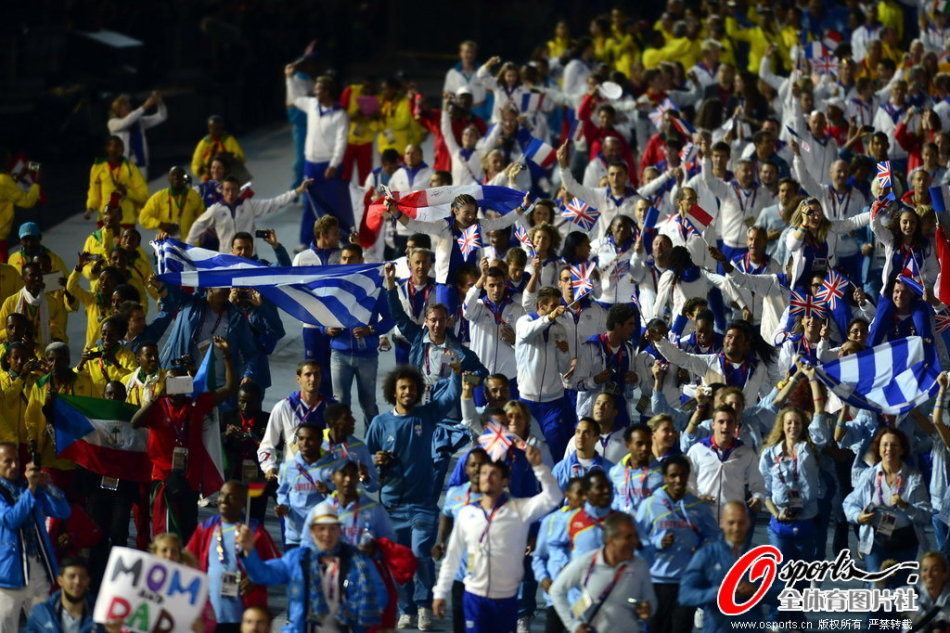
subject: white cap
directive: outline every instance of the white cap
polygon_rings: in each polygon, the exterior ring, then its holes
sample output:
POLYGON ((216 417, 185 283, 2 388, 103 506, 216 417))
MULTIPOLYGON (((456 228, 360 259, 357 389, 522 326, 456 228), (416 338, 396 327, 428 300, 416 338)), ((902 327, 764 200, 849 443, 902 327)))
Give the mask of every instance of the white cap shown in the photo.
POLYGON ((466 94, 471 95, 473 94, 471 90, 468 86, 461 86, 455 91, 456 96, 461 96, 466 94))
POLYGON ((332 502, 328 500, 324 500, 311 509, 308 514, 307 521, 307 526, 318 525, 338 525, 341 523, 337 511, 332 502))

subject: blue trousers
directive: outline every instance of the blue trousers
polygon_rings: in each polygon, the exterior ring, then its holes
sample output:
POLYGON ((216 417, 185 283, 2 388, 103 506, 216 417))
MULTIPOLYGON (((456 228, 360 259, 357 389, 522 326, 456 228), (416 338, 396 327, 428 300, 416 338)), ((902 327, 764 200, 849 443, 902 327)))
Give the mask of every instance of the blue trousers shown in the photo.
POLYGON ((327 336, 315 328, 303 327, 302 332, 302 337, 304 344, 304 358, 308 360, 316 360, 321 368, 321 374, 320 395, 327 398, 333 397, 332 378, 330 360, 330 342, 327 336))
POLYGON ((368 429, 371 421, 378 413, 376 398, 377 392, 376 388, 377 380, 378 354, 362 356, 331 350, 330 367, 334 392, 334 399, 350 407, 352 383, 355 379, 360 406, 363 411, 365 428, 368 429))
POLYGON ((305 202, 301 216, 300 237, 300 244, 309 244, 313 239, 313 225, 316 219, 325 215, 333 215, 339 220, 341 231, 345 234, 354 227, 352 204, 349 193, 349 183, 338 178, 327 180, 324 175, 330 162, 314 163, 306 161, 303 168, 304 177, 315 180, 309 187, 304 197, 305 202))
POLYGON ((432 590, 435 580, 434 562, 431 556, 431 549, 435 542, 437 534, 438 508, 432 508, 416 505, 402 505, 388 509, 397 541, 401 545, 411 548, 419 563, 416 573, 411 581, 399 587, 399 596, 398 605, 400 614, 415 614, 418 608, 430 608, 433 599, 432 590))
POLYGON ((299 186, 303 178, 303 167, 305 162, 304 155, 305 142, 307 127, 307 116, 305 112, 295 107, 287 108, 288 119, 292 124, 292 136, 294 147, 293 180, 291 184, 291 188, 295 188, 299 186))
POLYGON ((463 611, 466 633, 512 633, 516 630, 518 614, 518 598, 514 596, 510 598, 498 599, 491 599, 475 595, 465 591, 463 595, 463 611))
POLYGON ((534 418, 538 421, 550 449, 552 456, 563 456, 568 443, 573 435, 576 424, 576 413, 565 396, 555 400, 547 402, 536 402, 525 399, 521 399, 527 406, 534 418))

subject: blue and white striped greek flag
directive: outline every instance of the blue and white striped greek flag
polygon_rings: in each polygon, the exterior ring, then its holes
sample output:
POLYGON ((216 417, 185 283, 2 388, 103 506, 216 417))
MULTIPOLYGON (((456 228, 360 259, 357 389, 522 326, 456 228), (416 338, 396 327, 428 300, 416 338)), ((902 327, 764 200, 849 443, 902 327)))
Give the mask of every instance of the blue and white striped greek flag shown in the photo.
POLYGON ((912 336, 887 342, 872 348, 816 366, 816 377, 844 401, 857 407, 885 414, 902 414, 922 404, 934 396, 938 389, 936 378, 940 371, 935 345, 917 336, 912 336))
POLYGON ((207 288, 253 288, 278 307, 302 322, 329 327, 351 328, 370 324, 381 292, 383 264, 369 264, 279 267, 268 266, 235 256, 190 246, 172 239, 151 243, 158 257, 158 276, 163 282, 180 286, 207 288))

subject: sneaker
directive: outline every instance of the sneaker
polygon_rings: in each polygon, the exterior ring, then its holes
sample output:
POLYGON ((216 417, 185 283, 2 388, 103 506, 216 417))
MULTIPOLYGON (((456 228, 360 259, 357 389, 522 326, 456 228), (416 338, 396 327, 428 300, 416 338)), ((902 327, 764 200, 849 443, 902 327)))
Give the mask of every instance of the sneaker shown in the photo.
POLYGON ((398 619, 397 624, 397 629, 404 629, 415 628, 415 617, 411 614, 401 614, 398 619))
POLYGON ((694 617, 694 627, 697 629, 702 630, 703 626, 704 616, 704 612, 701 608, 696 610, 694 617))
POLYGON ((422 607, 418 609, 418 629, 421 631, 429 631, 433 630, 432 618, 432 614, 431 610, 422 607))
POLYGON ((532 620, 530 616, 524 616, 517 619, 517 633, 530 633, 531 623, 532 620))

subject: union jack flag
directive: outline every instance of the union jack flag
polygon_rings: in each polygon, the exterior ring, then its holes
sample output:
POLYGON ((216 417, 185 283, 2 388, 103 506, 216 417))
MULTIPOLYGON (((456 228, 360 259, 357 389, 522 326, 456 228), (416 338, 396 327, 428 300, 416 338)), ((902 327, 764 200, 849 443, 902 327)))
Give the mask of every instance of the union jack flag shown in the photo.
POLYGON ((567 203, 561 215, 567 220, 577 225, 585 231, 590 232, 600 216, 599 212, 587 203, 575 197, 571 202, 567 203))
POLYGON ((681 162, 686 163, 692 161, 695 156, 698 149, 694 143, 686 143, 680 151, 679 156, 681 162))
POLYGON ((593 283, 591 279, 591 275, 595 267, 594 264, 582 263, 570 266, 571 280, 575 300, 580 298, 590 293, 593 289, 593 283))
POLYGON ((835 270, 830 270, 822 283, 822 288, 813 297, 823 305, 833 311, 837 309, 839 300, 844 301, 844 292, 850 282, 835 270))
POLYGON ((792 291, 790 297, 790 303, 789 316, 801 315, 806 316, 816 316, 820 318, 824 318, 825 312, 821 302, 811 295, 803 295, 796 291, 792 291))
POLYGON ((479 225, 476 223, 463 230, 457 240, 458 245, 463 257, 468 258, 471 253, 482 246, 480 238, 479 225))
POLYGON ((659 103, 653 111, 648 115, 650 119, 658 130, 661 128, 665 112, 672 110, 676 110, 675 104, 667 97, 663 102, 659 103))
POLYGON ((950 312, 945 308, 940 311, 935 313, 934 318, 935 326, 935 330, 937 333, 941 333, 950 329, 950 312))
POLYGON ((833 58, 824 56, 811 60, 813 71, 817 74, 821 75, 825 74, 832 75, 837 75, 837 63, 833 58))
POLYGON ((515 436, 499 423, 490 420, 485 426, 483 431, 478 439, 478 443, 486 452, 493 461, 499 461, 505 458, 509 449, 513 444, 515 436))
POLYGON ((610 275, 612 279, 618 279, 625 274, 629 273, 631 269, 631 263, 629 258, 618 258, 615 262, 610 275))
POLYGON ((877 175, 876 177, 881 187, 892 187, 892 182, 891 178, 892 174, 890 161, 884 161, 877 163, 877 175))
POLYGON ((536 257, 536 250, 530 238, 526 229, 521 225, 517 224, 514 231, 515 236, 525 250, 529 257, 536 257))
POLYGON ((876 218, 879 214, 889 207, 891 203, 895 202, 896 198, 893 192, 889 192, 888 195, 877 198, 872 202, 870 210, 872 220, 876 218))

